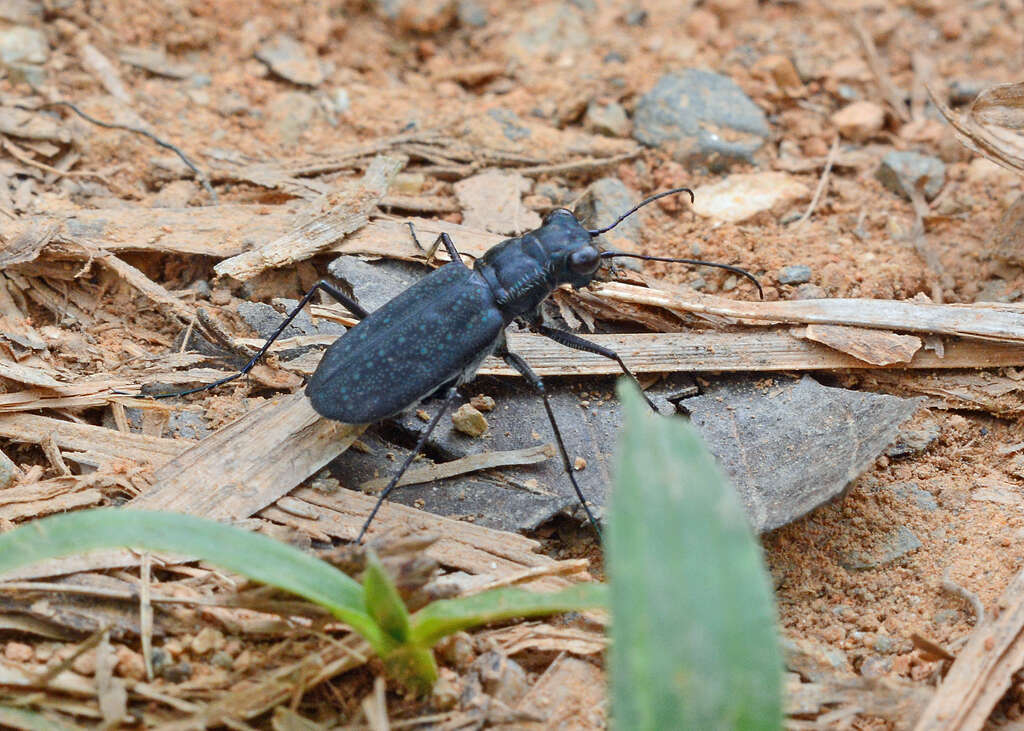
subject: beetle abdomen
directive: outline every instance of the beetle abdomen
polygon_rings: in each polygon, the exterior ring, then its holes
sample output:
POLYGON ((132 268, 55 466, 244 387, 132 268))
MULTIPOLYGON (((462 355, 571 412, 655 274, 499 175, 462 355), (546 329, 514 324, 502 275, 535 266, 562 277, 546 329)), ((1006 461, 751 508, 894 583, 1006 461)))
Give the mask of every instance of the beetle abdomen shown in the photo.
POLYGON ((470 378, 485 355, 491 352, 502 334, 504 323, 488 286, 479 274, 459 264, 448 264, 428 275, 367 317, 328 348, 306 388, 314 409, 324 417, 347 423, 368 423, 392 416, 414 405, 449 381, 470 378))

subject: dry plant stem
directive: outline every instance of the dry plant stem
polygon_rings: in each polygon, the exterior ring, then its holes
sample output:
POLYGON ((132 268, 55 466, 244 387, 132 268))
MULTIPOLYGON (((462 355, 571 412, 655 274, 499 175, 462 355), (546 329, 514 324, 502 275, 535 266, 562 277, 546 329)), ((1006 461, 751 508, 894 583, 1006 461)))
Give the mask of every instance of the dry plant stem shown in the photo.
MULTIPOLYGON (((162 147, 169 150, 178 156, 182 161, 193 173, 209 194, 214 205, 218 202, 217 194, 212 187, 208 178, 178 147, 143 129, 114 123, 104 122, 93 117, 80 110, 76 105, 66 101, 54 101, 43 104, 40 108, 47 108, 66 107, 85 120, 95 125, 109 129, 117 129, 126 131, 146 137, 162 147)), ((18 108, 35 111, 29 107, 19 106, 18 108)))
POLYGON ((839 150, 839 136, 837 134, 829 151, 822 174, 815 191, 806 211, 796 223, 796 226, 801 226, 807 222, 819 203, 827 185, 830 173, 839 150))
POLYGON ((942 589, 955 595, 965 600, 971 607, 975 615, 975 627, 981 624, 985 621, 986 614, 984 606, 976 594, 959 585, 950 578, 948 570, 944 573, 942 581, 940 585, 942 589))
POLYGON ((1001 610, 997 616, 990 616, 976 625, 915 727, 915 731, 979 731, 984 727, 991 712, 1011 683, 1014 675, 1024 664, 1024 571, 1015 576, 999 600, 1001 610))
MULTIPOLYGON (((413 484, 418 484, 452 477, 477 471, 499 467, 532 464, 544 461, 554 456, 555 452, 553 445, 546 444, 517 450, 495 451, 465 457, 420 468, 407 470, 395 487, 413 484)), ((377 493, 388 484, 390 478, 384 477, 366 481, 358 486, 362 492, 377 493)))
POLYGON ((911 121, 906 105, 901 94, 893 82, 880 56, 872 38, 857 17, 843 18, 837 14, 840 20, 850 23, 856 34, 864 52, 869 67, 875 78, 882 96, 899 119, 904 122, 911 121))
POLYGON ((154 677, 152 659, 152 647, 153 615, 151 591, 151 576, 152 558, 150 552, 144 552, 141 557, 140 568, 139 597, 140 629, 142 654, 148 680, 152 681, 154 677))

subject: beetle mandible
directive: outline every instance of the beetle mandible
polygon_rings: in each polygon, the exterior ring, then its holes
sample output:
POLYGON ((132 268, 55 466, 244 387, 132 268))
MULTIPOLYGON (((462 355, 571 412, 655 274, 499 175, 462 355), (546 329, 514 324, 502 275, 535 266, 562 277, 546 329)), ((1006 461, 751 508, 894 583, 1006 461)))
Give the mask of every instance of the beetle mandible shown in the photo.
MULTIPOLYGON (((428 252, 428 260, 442 243, 452 260, 428 274, 371 314, 330 283, 320 280, 306 294, 241 371, 198 388, 157 397, 179 396, 204 391, 234 380, 249 372, 318 290, 327 292, 361 320, 327 348, 305 390, 315 411, 327 418, 350 424, 372 423, 396 415, 441 392, 444 401, 378 499, 356 539, 360 543, 377 513, 457 396, 457 387, 473 378, 486 357, 495 353, 522 376, 542 398, 566 473, 591 524, 600 535, 600 528, 578 484, 542 380, 521 357, 507 348, 504 332, 514 320, 567 347, 589 352, 615 360, 627 377, 637 380, 619 354, 570 332, 544 325, 540 317, 540 305, 560 285, 582 288, 593 282, 602 260, 623 257, 717 267, 748 277, 762 293, 757 278, 739 267, 711 262, 597 250, 592 239, 610 230, 645 205, 667 196, 686 192, 694 200, 689 188, 676 188, 648 197, 604 228, 587 230, 570 210, 559 207, 548 214, 540 227, 497 244, 467 267, 448 233, 441 233, 428 252)), ((410 224, 414 241, 421 247, 410 224)))

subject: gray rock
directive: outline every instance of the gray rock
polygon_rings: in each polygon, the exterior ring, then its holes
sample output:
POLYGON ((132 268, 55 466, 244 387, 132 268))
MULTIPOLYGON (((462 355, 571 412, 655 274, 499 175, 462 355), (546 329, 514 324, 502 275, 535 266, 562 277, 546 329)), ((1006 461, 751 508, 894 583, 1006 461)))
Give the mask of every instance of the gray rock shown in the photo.
POLYGON ((944 609, 936 612, 932 618, 932 622, 937 625, 950 624, 954 624, 958 622, 960 618, 960 614, 959 611, 952 609, 944 609))
MULTIPOLYGON (((268 304, 243 300, 238 303, 237 310, 240 316, 263 338, 269 338, 276 330, 289 312, 298 304, 297 300, 283 298, 275 301, 282 305, 283 312, 268 304)), ((346 332, 346 328, 338 323, 321 320, 315 322, 304 308, 284 330, 280 337, 285 338, 307 335, 333 335, 340 336, 346 332)))
POLYGON ((806 283, 810 281, 812 275, 812 271, 810 267, 805 265, 794 265, 783 268, 779 273, 777 278, 778 284, 789 285, 793 285, 806 283))
MULTIPOLYGON (((392 495, 395 501, 446 516, 469 518, 482 525, 509 531, 531 530, 568 509, 582 519, 582 511, 558 455, 537 464, 501 468, 490 473, 479 473, 418 485, 403 486, 392 495)), ((619 404, 613 397, 614 381, 610 379, 587 379, 585 389, 589 393, 585 409, 578 389, 566 379, 554 379, 545 385, 571 460, 582 456, 587 467, 574 473, 593 511, 599 517, 611 483, 610 463, 622 421, 619 404)), ((483 438, 471 438, 459 433, 447 417, 441 420, 427 444, 426 452, 438 459, 447 460, 490 451, 516 449, 554 443, 542 400, 522 384, 481 379, 461 389, 466 397, 482 393, 492 396, 497 406, 486 415, 491 428, 483 438)), ((361 438, 374 449, 371 455, 349 449, 329 466, 342 484, 353 488, 367 480, 391 474, 409 450, 384 444, 378 436, 367 434, 361 438), (384 459, 387 452, 396 455, 394 460, 384 459)), ((412 411, 397 418, 392 424, 405 435, 403 444, 413 444, 427 424, 412 411)), ((692 380, 685 376, 667 378, 646 392, 657 403, 682 390, 692 380)), ((429 417, 436 413, 438 400, 428 400, 417 408, 429 417)))
POLYGON ((949 101, 951 105, 958 106, 969 104, 991 83, 978 79, 954 79, 950 85, 949 90, 949 101))
POLYGON ((891 658, 883 657, 872 655, 865 659, 862 663, 860 669, 860 675, 865 678, 877 678, 887 675, 892 669, 893 663, 891 658))
POLYGON ((15 463, 0 450, 0 491, 13 485, 20 472, 15 463))
POLYGON ((459 24, 465 27, 479 28, 486 27, 488 20, 487 10, 476 0, 458 0, 456 4, 456 14, 459 24))
POLYGON ((901 525, 882 536, 875 549, 867 553, 861 552, 851 552, 840 556, 840 564, 850 570, 862 570, 871 569, 891 563, 922 546, 921 540, 906 526, 901 525))
POLYGON ((918 400, 825 387, 807 375, 798 381, 779 377, 767 387, 762 376, 720 378, 712 381, 703 395, 681 402, 680 407, 690 412, 692 421, 738 491, 753 527, 762 533, 789 523, 843 493, 851 481, 861 474, 893 440, 900 424, 914 414, 918 400))
POLYGON ((12 82, 24 82, 35 88, 45 83, 46 77, 44 65, 49 56, 49 48, 45 35, 39 30, 25 26, 14 26, 0 32, 0 69, 5 69, 12 82))
MULTIPOLYGON (((598 180, 590 186, 575 207, 575 213, 587 228, 599 228, 609 225, 636 204, 638 197, 618 178, 606 177, 598 180)), ((634 251, 641 237, 643 214, 638 214, 628 218, 611 231, 596 238, 597 245, 602 248, 626 251, 634 251)), ((640 260, 622 259, 617 262, 623 265, 639 268, 640 260)))
POLYGON ((585 129, 604 135, 612 137, 626 137, 630 131, 630 121, 624 108, 619 103, 601 104, 592 101, 588 105, 583 121, 585 129))
POLYGON ((940 191, 945 181, 946 166, 940 159, 910 151, 892 151, 885 155, 876 173, 876 177, 885 187, 909 200, 911 191, 922 185, 926 199, 932 200, 940 191))
POLYGON ((534 62, 541 60, 554 60, 566 52, 590 47, 593 41, 588 28, 588 21, 585 13, 567 3, 561 2, 550 2, 539 6, 535 6, 524 16, 522 29, 510 38, 506 46, 507 53, 520 60, 534 62))
POLYGON ((574 197, 572 191, 565 187, 551 181, 544 181, 537 184, 534 190, 535 194, 543 196, 547 198, 556 206, 564 206, 569 204, 574 197))
POLYGON ((941 433, 941 426, 936 421, 928 421, 916 427, 901 429, 894 443, 884 452, 888 457, 898 458, 922 452, 935 442, 941 433))
POLYGON ((896 648, 896 642, 890 637, 883 634, 877 635, 873 644, 873 649, 880 654, 889 654, 896 648))
POLYGON ((305 45, 285 33, 279 33, 261 44, 255 53, 256 58, 263 62, 277 75, 296 84, 307 86, 317 86, 325 79, 318 60, 305 45))
MULTIPOLYGON (((415 283, 425 273, 424 269, 394 261, 383 261, 372 264, 353 256, 340 256, 328 265, 328 273, 347 286, 356 302, 369 311, 375 310, 415 283)), ((429 247, 432 242, 421 241, 422 246, 429 247)))
POLYGON ((685 164, 698 164, 714 169, 723 169, 736 162, 752 162, 754 153, 762 147, 771 132, 764 113, 730 78, 708 71, 689 69, 682 72, 663 76, 652 89, 638 101, 634 115, 634 138, 648 146, 667 148, 676 160, 685 164))
POLYGON ((45 63, 49 56, 49 46, 44 33, 34 28, 23 26, 15 26, 0 31, 0 65, 29 64, 40 65, 45 63))
POLYGON ((507 139, 513 142, 517 142, 529 138, 533 132, 527 126, 523 125, 515 113, 510 110, 504 109, 491 109, 487 114, 501 125, 503 133, 507 139))
POLYGON ((268 121, 281 137, 284 144, 293 145, 298 142, 301 136, 310 126, 319 112, 319 104, 313 97, 306 93, 295 91, 281 93, 272 98, 267 106, 268 121))
POLYGON ((886 487, 898 497, 906 501, 912 501, 919 509, 930 512, 938 508, 935 498, 932 494, 922 489, 915 483, 908 482, 904 483, 894 483, 886 487))
POLYGON ((827 297, 827 294, 823 288, 815 284, 806 283, 798 286, 792 294, 791 299, 798 300, 823 299, 827 297))
POLYGON ((0 19, 15 24, 28 24, 41 21, 44 9, 42 0, 5 0, 0 5, 0 19))

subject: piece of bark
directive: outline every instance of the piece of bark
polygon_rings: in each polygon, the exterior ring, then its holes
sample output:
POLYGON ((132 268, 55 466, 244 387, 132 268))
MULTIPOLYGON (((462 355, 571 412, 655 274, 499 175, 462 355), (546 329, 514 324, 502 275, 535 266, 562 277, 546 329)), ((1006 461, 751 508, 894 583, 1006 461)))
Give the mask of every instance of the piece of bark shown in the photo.
POLYGON ((30 414, 13 413, 0 415, 0 437, 17 442, 40 444, 51 437, 59 447, 79 451, 93 451, 134 462, 162 465, 188 448, 191 442, 187 440, 158 438, 139 434, 126 433, 87 424, 81 424, 30 414))
POLYGON ((895 438, 899 427, 918 407, 917 400, 824 387, 806 375, 801 380, 779 379, 767 384, 763 378, 749 376, 718 379, 700 396, 682 401, 680 407, 690 413, 693 424, 700 430, 706 444, 737 489, 753 528, 760 532, 770 531, 794 520, 843 493, 849 484, 875 460, 895 438))
POLYGON ((998 604, 1000 611, 994 616, 990 612, 985 621, 975 627, 966 644, 958 653, 943 682, 915 726, 915 731, 967 731, 983 729, 992 710, 1009 687, 1014 674, 1024 665, 1024 571, 1017 574, 1003 593, 998 604))
POLYGON ((393 179, 405 164, 406 159, 380 156, 373 161, 360 181, 337 192, 326 195, 313 208, 315 215, 281 237, 252 250, 223 261, 213 268, 219 276, 230 276, 241 281, 250 279, 266 269, 284 266, 306 259, 330 246, 348 234, 359 229, 367 222, 369 215, 386 193, 393 179))
POLYGON ((919 337, 863 328, 838 325, 808 325, 795 335, 826 345, 831 348, 848 354, 871 365, 884 366, 910 363, 915 353, 923 346, 919 337))
MULTIPOLYGON (((501 242, 504 237, 484 230, 450 223, 441 220, 420 218, 398 219, 376 218, 356 232, 329 248, 329 252, 356 255, 371 255, 422 261, 426 252, 415 245, 408 226, 413 226, 422 246, 428 248, 441 232, 447 232, 451 237, 461 255, 478 258, 496 244, 501 242)), ((447 250, 441 245, 434 255, 440 261, 448 261, 447 250)))
POLYGON ((131 509, 164 510, 202 516, 217 520, 241 520, 271 504, 346 449, 362 433, 363 427, 347 425, 324 419, 315 412, 303 393, 278 398, 264 404, 206 438, 155 472, 153 487, 129 503, 131 509))
POLYGON ((684 296, 665 291, 618 283, 602 283, 593 288, 599 295, 611 300, 661 307, 680 312, 704 313, 755 321, 853 326, 982 338, 1011 343, 1024 343, 1024 308, 1012 305, 990 303, 959 305, 939 305, 911 300, 831 299, 765 302, 733 300, 713 296, 696 294, 684 296))

